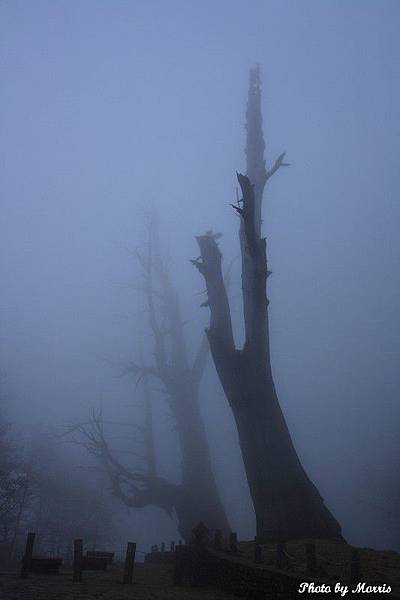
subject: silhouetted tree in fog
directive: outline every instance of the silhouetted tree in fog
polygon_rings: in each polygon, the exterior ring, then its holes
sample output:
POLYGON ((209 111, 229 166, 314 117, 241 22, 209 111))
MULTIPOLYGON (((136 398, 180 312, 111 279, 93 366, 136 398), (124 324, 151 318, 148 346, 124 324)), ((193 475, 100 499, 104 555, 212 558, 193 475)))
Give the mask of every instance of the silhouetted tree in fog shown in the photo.
POLYGON ((126 505, 139 508, 150 504, 161 508, 170 516, 176 514, 179 532, 184 539, 189 540, 193 528, 202 520, 211 529, 220 529, 227 533, 229 526, 219 495, 212 467, 208 443, 199 405, 199 389, 209 351, 207 339, 203 336, 193 360, 191 360, 185 342, 184 325, 180 311, 178 296, 171 283, 167 267, 161 258, 158 246, 156 226, 154 220, 149 223, 147 252, 137 254, 143 276, 141 290, 144 294, 148 316, 148 325, 154 347, 152 364, 130 363, 125 372, 134 374, 143 381, 145 406, 144 425, 136 428, 144 450, 144 461, 137 469, 119 459, 116 452, 109 444, 105 428, 106 423, 100 415, 94 415, 90 423, 75 427, 88 450, 99 457, 105 467, 115 493, 126 505), (154 448, 149 380, 155 378, 161 382, 168 406, 175 422, 181 454, 181 482, 176 485, 157 474, 157 460, 154 448))
POLYGON ((211 316, 207 334, 215 366, 236 421, 245 468, 256 515, 257 535, 270 540, 310 537, 340 537, 340 526, 324 504, 322 497, 303 469, 296 452, 277 398, 271 370, 266 289, 268 270, 265 238, 261 238, 261 207, 264 188, 268 180, 284 164, 284 153, 279 157, 271 169, 267 170, 264 158, 264 141, 262 132, 261 97, 259 69, 251 70, 247 111, 247 176, 238 174, 242 197, 234 207, 240 218, 240 243, 242 262, 242 285, 245 337, 243 348, 239 350, 235 346, 229 303, 222 275, 221 264, 222 257, 214 235, 210 233, 197 238, 201 255, 194 263, 205 279, 211 316))
POLYGON ((132 365, 132 370, 138 374, 147 374, 159 379, 164 387, 168 404, 175 421, 182 457, 180 495, 177 512, 182 536, 187 539, 193 527, 201 520, 211 529, 219 528, 226 532, 230 529, 218 492, 213 472, 205 429, 199 406, 199 389, 209 351, 207 340, 203 335, 193 360, 190 359, 185 340, 184 325, 180 309, 178 296, 171 283, 167 266, 163 263, 158 246, 156 225, 154 221, 149 225, 148 258, 140 257, 144 278, 144 289, 149 313, 149 325, 154 341, 154 364, 149 367, 138 365, 132 365), (156 292, 161 301, 161 315, 157 316, 155 301, 156 292), (159 290, 155 290, 155 279, 159 280, 159 290))

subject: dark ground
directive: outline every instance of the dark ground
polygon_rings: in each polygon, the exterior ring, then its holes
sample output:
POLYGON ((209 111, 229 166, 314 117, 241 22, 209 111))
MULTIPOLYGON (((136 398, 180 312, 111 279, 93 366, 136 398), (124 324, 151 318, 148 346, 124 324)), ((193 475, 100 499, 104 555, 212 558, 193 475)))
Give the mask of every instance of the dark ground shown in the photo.
POLYGON ((45 577, 32 575, 26 580, 20 580, 13 574, 0 574, 0 600, 134 600, 234 600, 235 596, 224 592, 205 588, 198 589, 187 586, 177 587, 172 585, 172 566, 155 564, 147 564, 139 563, 135 565, 134 585, 121 585, 122 572, 115 567, 106 572, 84 572, 82 583, 72 583, 72 573, 65 572, 57 576, 51 576, 45 577))
MULTIPOLYGON (((183 586, 178 587, 173 585, 173 563, 146 562, 135 564, 134 585, 122 585, 122 565, 112 565, 108 572, 84 572, 82 583, 72 583, 72 571, 64 571, 58 576, 37 576, 31 573, 28 579, 22 580, 17 577, 18 567, 7 573, 0 573, 0 600, 195 600, 234 600, 237 596, 214 588, 183 586)), ((374 584, 386 583, 392 587, 392 594, 380 594, 380 597, 400 597, 400 554, 392 551, 380 551, 359 547, 361 572, 359 580, 374 584)), ((343 541, 313 540, 317 547, 318 569, 316 576, 324 580, 348 582, 351 547, 343 541)), ((294 574, 305 571, 305 540, 289 542, 285 548, 291 563, 288 570, 294 574)), ((240 542, 237 557, 245 562, 252 559, 254 552, 253 542, 240 542)), ((273 544, 264 544, 263 549, 263 564, 274 567, 277 547, 273 544)), ((311 594, 315 598, 327 598, 327 594, 311 594)), ((357 594, 357 597, 376 597, 371 594, 357 594)), ((309 596, 305 594, 298 598, 309 596)))

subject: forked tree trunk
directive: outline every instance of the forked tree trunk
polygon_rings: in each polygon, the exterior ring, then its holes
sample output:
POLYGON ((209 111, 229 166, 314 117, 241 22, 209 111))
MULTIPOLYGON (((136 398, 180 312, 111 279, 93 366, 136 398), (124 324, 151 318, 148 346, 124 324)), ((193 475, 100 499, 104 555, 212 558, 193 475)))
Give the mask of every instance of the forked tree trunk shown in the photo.
POLYGON ((265 293, 267 273, 265 240, 256 235, 253 221, 254 209, 254 190, 247 177, 239 176, 244 201, 241 213, 248 256, 245 261, 246 267, 243 279, 248 297, 245 322, 246 340, 242 350, 235 350, 228 298, 224 286, 221 267, 221 254, 212 235, 197 237, 202 260, 197 262, 197 266, 205 278, 211 314, 210 327, 207 332, 214 363, 235 418, 249 486, 255 509, 257 525, 257 535, 270 540, 277 540, 304 537, 335 537, 340 535, 340 526, 326 507, 316 488, 307 476, 296 453, 278 401, 272 377, 267 340, 267 302, 265 293))
POLYGON ((205 279, 211 316, 207 333, 214 362, 236 422, 247 477, 256 515, 257 535, 268 540, 281 540, 310 537, 319 538, 339 537, 341 533, 340 526, 325 505, 318 491, 305 472, 295 450, 279 404, 272 376, 270 360, 266 287, 269 272, 267 268, 266 241, 261 235, 261 198, 266 181, 283 163, 283 154, 268 173, 263 159, 264 141, 260 132, 261 124, 259 75, 257 70, 251 74, 247 120, 247 149, 248 170, 258 182, 258 190, 247 176, 237 175, 243 197, 235 208, 241 218, 240 241, 242 260, 242 277, 245 341, 242 351, 235 348, 228 297, 224 285, 221 266, 221 255, 214 236, 208 235, 197 237, 202 259, 193 261, 205 279))

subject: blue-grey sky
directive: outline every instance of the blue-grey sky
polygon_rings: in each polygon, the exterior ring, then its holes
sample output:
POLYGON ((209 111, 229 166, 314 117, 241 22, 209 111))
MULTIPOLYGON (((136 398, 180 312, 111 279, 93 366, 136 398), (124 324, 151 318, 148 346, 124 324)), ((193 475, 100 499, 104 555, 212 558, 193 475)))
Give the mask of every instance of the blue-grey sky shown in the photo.
MULTIPOLYGON (((244 169, 244 117, 248 68, 257 62, 262 66, 264 123, 269 163, 284 149, 292 166, 275 174, 265 196, 264 227, 269 243, 272 359, 280 398, 302 458, 350 537, 359 543, 393 544, 387 519, 381 527, 373 510, 362 486, 371 469, 385 480, 394 470, 399 422, 398 404, 400 339, 399 221, 400 157, 400 3, 392 0, 222 0, 198 2, 142 0, 29 1, 3 0, 0 4, 2 94, 0 100, 1 139, 0 308, 0 362, 12 416, 23 425, 47 426, 73 420, 99 402, 116 412, 126 410, 134 391, 134 381, 116 379, 111 363, 133 357, 138 333, 145 335, 140 303, 123 285, 136 280, 137 267, 125 248, 141 245, 146 214, 158 210, 164 247, 171 254, 173 276, 181 293, 190 338, 194 345, 208 316, 199 306, 203 283, 188 261, 198 253, 193 236, 211 228, 224 234, 220 246, 227 260, 237 255, 237 222, 228 204, 234 199, 235 171, 244 169), (363 533, 354 521, 358 510, 364 517, 363 533)), ((244 535, 251 535, 253 524, 233 423, 211 366, 204 387, 204 406, 216 467, 234 525, 244 535)), ((240 338, 239 276, 232 292, 233 313, 240 338)))

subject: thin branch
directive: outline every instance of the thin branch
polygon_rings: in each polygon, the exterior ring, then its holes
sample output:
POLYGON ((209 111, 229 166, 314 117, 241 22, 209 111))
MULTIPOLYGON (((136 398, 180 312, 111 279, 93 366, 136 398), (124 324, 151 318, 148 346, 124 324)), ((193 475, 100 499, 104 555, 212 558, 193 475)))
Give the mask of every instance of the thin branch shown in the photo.
POLYGON ((131 362, 126 365, 125 369, 121 371, 121 376, 132 373, 136 375, 147 376, 151 376, 160 378, 160 373, 158 368, 151 366, 139 365, 135 362, 131 362))
POLYGON ((290 166, 290 163, 283 162, 286 153, 284 151, 276 160, 274 164, 271 168, 271 169, 267 171, 265 181, 268 181, 269 178, 282 167, 285 167, 290 166))

